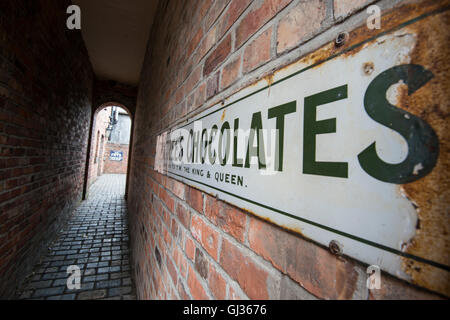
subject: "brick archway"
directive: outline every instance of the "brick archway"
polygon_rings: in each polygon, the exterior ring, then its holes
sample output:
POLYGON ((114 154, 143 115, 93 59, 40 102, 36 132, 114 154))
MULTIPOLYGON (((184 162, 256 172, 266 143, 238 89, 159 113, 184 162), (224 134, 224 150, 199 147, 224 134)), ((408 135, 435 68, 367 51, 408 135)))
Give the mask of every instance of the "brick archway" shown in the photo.
POLYGON ((97 117, 102 110, 109 107, 119 107, 126 111, 130 118, 131 122, 129 148, 128 147, 127 175, 125 193, 125 198, 127 198, 128 190, 128 184, 130 168, 130 161, 132 146, 134 123, 134 119, 133 114, 130 109, 126 106, 120 103, 112 101, 110 101, 102 104, 95 108, 93 112, 91 117, 89 135, 88 148, 86 156, 85 173, 83 188, 83 192, 82 199, 86 200, 88 195, 88 191, 91 183, 92 173, 91 171, 97 168, 92 166, 100 166, 96 163, 91 163, 96 160, 92 157, 98 157, 96 153, 96 147, 93 143, 95 142, 95 137, 97 117))

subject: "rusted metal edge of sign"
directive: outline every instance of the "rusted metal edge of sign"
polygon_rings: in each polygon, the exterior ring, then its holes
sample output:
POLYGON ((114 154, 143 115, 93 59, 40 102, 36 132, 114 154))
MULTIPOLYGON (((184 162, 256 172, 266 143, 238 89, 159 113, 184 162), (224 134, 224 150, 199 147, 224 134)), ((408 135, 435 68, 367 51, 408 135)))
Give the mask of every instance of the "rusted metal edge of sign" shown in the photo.
MULTIPOLYGON (((432 200, 429 195, 423 196, 423 190, 418 194, 416 189, 420 189, 424 187, 429 187, 429 185, 425 185, 423 184, 438 182, 440 188, 448 182, 448 173, 442 168, 448 165, 446 157, 448 156, 448 146, 444 147, 445 153, 443 154, 439 154, 439 141, 448 141, 448 136, 446 132, 445 115, 440 117, 441 119, 435 119, 427 113, 421 117, 417 117, 417 121, 416 124, 420 126, 422 130, 421 133, 422 133, 421 137, 423 146, 428 146, 429 150, 429 154, 420 156, 414 159, 410 159, 411 165, 408 169, 410 171, 399 174, 395 178, 389 173, 397 173, 393 171, 384 175, 384 179, 380 173, 370 174, 369 170, 364 170, 370 175, 381 181, 389 183, 394 183, 398 185, 398 189, 395 189, 397 193, 393 196, 398 203, 396 207, 391 209, 394 213, 395 210, 409 212, 397 220, 391 223, 397 226, 400 232, 401 220, 405 220, 409 227, 405 227, 409 232, 401 231, 406 233, 400 237, 393 237, 390 245, 383 244, 382 241, 374 241, 369 238, 367 238, 360 234, 356 234, 361 230, 356 230, 357 232, 342 231, 343 228, 334 227, 332 223, 323 223, 316 221, 319 219, 313 219, 302 214, 298 214, 288 210, 283 210, 282 205, 277 208, 262 201, 255 201, 255 198, 251 199, 252 198, 243 195, 248 193, 248 189, 244 189, 248 186, 245 185, 244 179, 258 181, 272 181, 276 183, 283 180, 278 180, 274 177, 269 180, 261 180, 261 178, 253 174, 251 179, 244 178, 243 176, 239 176, 240 167, 251 168, 250 163, 245 162, 249 159, 242 159, 243 163, 233 163, 233 167, 238 167, 229 172, 228 180, 235 179, 235 186, 237 182, 237 189, 228 188, 228 187, 220 184, 218 178, 215 183, 208 183, 208 179, 214 182, 214 178, 207 178, 202 176, 202 178, 193 178, 192 173, 194 172, 198 175, 201 169, 205 168, 204 163, 191 164, 182 169, 181 166, 174 166, 172 155, 166 155, 166 159, 170 158, 172 165, 164 169, 165 172, 167 170, 167 175, 210 193, 213 194, 220 194, 221 199, 242 208, 243 209, 251 212, 265 219, 273 222, 281 226, 295 231, 300 233, 306 237, 323 244, 323 245, 327 245, 330 238, 328 234, 326 236, 318 235, 316 232, 306 228, 308 232, 305 232, 303 225, 300 226, 292 223, 292 222, 276 216, 271 216, 268 212, 273 212, 316 228, 323 230, 341 237, 345 243, 344 244, 344 253, 356 259, 369 264, 378 264, 386 271, 396 276, 435 291, 439 292, 448 296, 449 294, 449 287, 448 280, 450 268, 448 261, 448 236, 445 236, 445 231, 440 233, 444 235, 444 236, 440 236, 438 244, 433 244, 434 247, 424 248, 424 246, 420 244, 421 242, 430 243, 430 238, 429 231, 436 227, 436 223, 430 225, 425 215, 433 215, 440 214, 440 219, 445 223, 446 218, 444 210, 448 207, 448 198, 440 201, 444 203, 434 204, 434 208, 438 206, 442 207, 435 210, 433 207, 426 212, 419 212, 416 207, 427 201, 431 202, 435 201, 436 194, 432 200), (350 239, 360 243, 377 249, 370 253, 377 258, 372 257, 365 252, 362 252, 366 249, 364 246, 360 246, 352 242, 348 244, 345 239, 350 239), (384 253, 389 253, 404 258, 404 260, 400 261, 394 259, 390 256, 388 256, 384 253), (421 234, 419 229, 417 226, 424 221, 428 224, 421 229, 427 229, 421 234), (415 237, 422 236, 425 234, 425 239, 426 241, 416 241, 415 237), (401 198, 405 198, 409 201, 406 210, 405 207, 405 202, 401 198), (266 212, 262 213, 255 209, 255 207, 266 210, 266 212), (415 224, 415 230, 409 225, 415 224), (444 117, 444 124, 441 123, 442 117, 444 117), (229 190, 238 190, 237 192, 232 192, 229 190), (426 118, 422 122, 420 118, 426 118), (411 211, 416 209, 417 213, 411 211), (432 126, 428 128, 428 123, 432 126), (185 168, 188 173, 184 173, 185 168), (408 174, 408 172, 413 172, 413 174, 408 174), (401 240, 401 245, 397 243, 401 240), (433 129, 435 129, 437 133, 435 133, 433 129), (413 166, 413 170, 411 170, 411 166, 413 166), (248 202, 248 206, 244 204, 248 202), (349 246, 349 251, 346 250, 349 246), (437 170, 437 173, 433 172, 437 170), (434 174, 430 174, 431 171, 434 174), (390 178, 393 181, 389 181, 390 178), (239 190, 242 190, 240 193, 239 190), (419 245, 416 244, 419 242, 419 245), (413 232, 413 234, 409 233, 413 232)), ((446 92, 444 90, 448 83, 448 78, 447 81, 444 75, 444 79, 439 69, 442 66, 438 66, 428 61, 423 60, 423 54, 419 57, 413 55, 417 55, 417 51, 423 51, 423 47, 429 47, 430 51, 433 45, 441 48, 445 48, 446 44, 438 35, 432 35, 439 39, 430 40, 431 36, 426 39, 423 38, 430 29, 435 28, 436 23, 445 29, 446 25, 445 22, 448 17, 448 12, 450 8, 447 6, 439 8, 435 5, 429 5, 430 1, 423 1, 424 5, 422 7, 420 2, 414 6, 406 7, 406 9, 401 8, 397 9, 397 13, 395 13, 383 18, 383 21, 390 27, 375 35, 367 37, 363 27, 352 32, 351 37, 362 40, 356 43, 352 42, 338 51, 333 48, 331 44, 326 46, 312 54, 300 59, 299 62, 293 64, 293 65, 279 71, 272 78, 274 78, 266 84, 261 81, 250 87, 246 88, 227 99, 228 102, 223 105, 217 105, 211 108, 212 111, 208 110, 200 114, 193 120, 173 130, 172 133, 175 132, 180 131, 180 129, 187 128, 194 132, 193 125, 201 120, 205 123, 209 130, 214 126, 214 123, 223 123, 228 121, 232 122, 237 117, 238 113, 233 114, 234 111, 229 107, 254 99, 253 102, 249 103, 251 105, 264 104, 266 100, 271 102, 267 102, 268 108, 273 107, 269 111, 269 119, 271 110, 273 114, 272 118, 280 120, 288 119, 289 114, 296 111, 300 112, 301 107, 299 103, 294 104, 294 100, 299 100, 292 98, 285 98, 287 89, 290 89, 289 92, 293 91, 292 86, 296 83, 290 84, 287 82, 292 81, 304 81, 298 76, 305 74, 311 78, 307 80, 314 84, 314 75, 311 75, 312 70, 317 73, 329 71, 331 67, 328 67, 328 64, 334 63, 333 68, 340 68, 338 60, 348 56, 352 59, 350 63, 358 63, 362 61, 371 64, 369 63, 374 63, 365 58, 374 58, 375 66, 383 65, 384 60, 376 57, 384 52, 391 50, 395 53, 401 56, 403 50, 410 50, 406 53, 406 57, 402 57, 403 61, 392 60, 390 64, 386 62, 385 70, 377 70, 382 72, 375 77, 375 75, 366 82, 371 84, 367 86, 366 97, 368 96, 368 92, 370 88, 375 86, 378 78, 378 87, 373 90, 379 89, 383 86, 386 91, 393 83, 386 83, 386 79, 392 79, 393 78, 401 84, 407 84, 407 94, 404 88, 399 87, 392 93, 387 92, 387 96, 386 105, 389 101, 389 97, 393 98, 395 101, 391 104, 397 106, 400 111, 399 115, 409 120, 413 117, 416 118, 415 113, 417 116, 417 110, 408 110, 411 112, 406 112, 409 103, 413 104, 423 105, 424 101, 417 97, 411 98, 408 96, 412 96, 415 91, 417 91, 421 94, 419 96, 430 98, 429 92, 433 91, 430 89, 421 89, 427 84, 436 87, 436 81, 440 81, 444 83, 439 84, 439 90, 432 89, 435 92, 446 92), (287 88, 284 92, 278 85, 283 83, 287 88), (275 114, 277 112, 284 112, 283 117, 275 114), (410 17, 415 14, 415 17, 408 20, 404 17, 410 17), (264 97, 260 95, 268 91, 268 95, 264 97), (422 79, 418 82, 414 81, 418 78, 422 79), (437 18, 432 21, 428 18, 437 18), (403 22, 395 24, 399 20, 403 22), (218 114, 222 110, 222 115, 218 114), (258 94, 262 97, 257 98, 258 94), (374 46, 374 50, 370 48, 374 46), (378 51, 377 47, 381 47, 378 51), (362 60, 358 60, 360 56, 362 60), (416 72, 416 76, 412 75, 416 72), (275 106, 278 108, 275 111, 275 106), (413 99, 420 99, 418 101, 413 99), (422 42, 420 45, 419 40, 422 42), (406 30, 403 33, 402 30, 406 30), (375 41, 376 45, 373 45, 375 41), (428 12, 424 11, 428 10, 428 12)), ((312 92, 322 91, 327 93, 321 96, 307 94, 310 102, 314 104, 313 100, 316 100, 315 107, 329 103, 339 103, 339 100, 347 98, 355 94, 353 88, 358 85, 354 84, 353 86, 341 83, 343 84, 339 86, 335 85, 327 86, 332 89, 326 91, 322 90, 312 90, 312 92), (321 99, 325 101, 319 102, 316 101, 321 99), (329 98, 334 95, 334 97, 329 98)), ((351 174, 355 175, 350 163, 350 169, 343 166, 343 162, 334 161, 335 167, 333 172, 327 174, 339 178, 345 178, 349 176, 349 170, 351 174)), ((257 114, 261 115, 262 111, 258 112, 258 108, 252 110, 253 114, 251 118, 251 124, 249 124, 250 120, 240 119, 241 125, 244 123, 243 127, 250 128, 259 128, 257 124, 263 121, 254 115, 257 114), (247 121, 247 125, 245 125, 245 121, 247 121)), ((348 217, 347 225, 356 224, 358 218, 358 214, 350 215, 345 211, 351 211, 351 207, 350 202, 343 201, 345 205, 342 209, 342 214, 348 217)), ((375 109, 380 105, 380 101, 377 102, 378 106, 373 106, 374 110, 370 111, 370 99, 366 100, 364 104, 361 108, 367 112, 373 120, 378 117, 373 113, 377 113, 375 109)), ((319 130, 317 135, 313 137, 319 139, 319 134, 336 132, 336 123, 332 123, 328 122, 328 128, 322 129, 315 128, 315 130, 319 130)), ((319 109, 315 109, 314 118, 315 124, 316 124, 322 121, 324 123, 331 118, 332 112, 328 111, 325 111, 325 120, 316 120, 320 113, 319 109)), ((288 128, 289 124, 286 124, 286 141, 293 141, 293 139, 298 137, 293 135, 294 130, 288 128)), ((284 198, 280 197, 275 199, 280 199, 280 202, 284 202, 289 203, 290 201, 294 204, 301 204, 291 196, 287 196, 284 198)), ((398 153, 396 159, 398 163, 404 157, 401 153, 394 150, 395 148, 391 146, 386 146, 386 149, 390 150, 394 153, 398 153)), ((378 237, 384 241, 383 237, 389 238, 392 234, 392 232, 388 233, 384 236, 382 234, 383 229, 379 229, 380 231, 378 237)), ((317 153, 322 156, 327 154, 320 151, 320 147, 321 143, 317 143, 317 153)), ((407 140, 407 144, 410 148, 413 143, 416 143, 411 140, 409 142, 407 136, 403 134, 403 138, 407 140)), ((384 191, 380 192, 380 195, 392 194, 394 189, 389 189, 392 191, 384 191)), ((390 220, 381 220, 377 222, 380 226, 386 223, 390 223, 390 220)), ((374 191, 380 186, 380 185, 372 181, 366 180, 373 184, 374 191)), ((446 97, 439 96, 435 102, 438 107, 440 101, 446 97)), ((288 168, 291 161, 290 157, 285 155, 285 158, 288 168)), ((306 122, 307 115, 305 113, 304 118, 298 118, 302 124, 306 122)), ((194 142, 192 142, 192 161, 194 158, 194 153, 195 151, 194 142)), ((448 52, 443 49, 441 55, 448 58, 448 52)), ((161 154, 161 145, 165 143, 159 138, 159 149, 161 154)), ((274 165, 275 170, 280 165, 279 158, 274 165)), ((341 186, 343 182, 339 182, 334 186, 338 190, 341 186)), ((310 211, 320 212, 320 206, 314 208, 310 211)), ((389 139, 398 141, 398 137, 393 136, 389 136, 389 139)), ((295 182, 290 181, 286 186, 295 186, 295 182)), ((332 215, 328 215, 328 221, 334 221, 332 215)), ((170 140, 170 145, 168 149, 173 147, 174 140, 170 140)), ((166 138, 170 138, 170 134, 165 135, 163 140, 167 142, 166 138)), ((374 207, 374 213, 382 207, 374 207)), ((372 152, 376 155, 375 145, 374 144, 372 152)), ((448 63, 446 64, 443 71, 448 70, 448 63)), ((445 110, 446 102, 444 102, 441 108, 445 110)), ((260 190, 255 186, 254 186, 256 194, 260 190)), ((307 170, 320 170, 313 167, 307 170)), ((309 206, 304 206, 305 212, 306 212, 309 206)), ((202 132, 197 139, 202 139, 202 132)), ((318 160, 313 157, 312 163, 317 164, 313 161, 318 160)), ((339 150, 336 149, 334 153, 339 154, 339 150)), ((303 158, 304 163, 310 160, 303 158)), ((341 66, 342 70, 349 66, 341 66)), ((419 110, 422 116, 424 112, 423 110, 419 110)), ((389 127, 389 123, 385 123, 385 127, 389 127)), ((376 122, 383 123, 379 118, 376 122)), ((162 172, 161 164, 158 171, 162 172)), ((307 107, 306 98, 305 99, 305 109, 307 107)), ((340 224, 339 220, 333 223, 340 224)), ((311 182, 318 181, 313 179, 312 177, 311 182)), ((364 179, 359 182, 366 183, 364 179)), ((250 155, 250 161, 254 158, 250 155)), ((309 173, 304 169, 303 173, 309 173)), ((324 190, 326 190, 326 186, 322 186, 324 190)), ((260 163, 259 169, 263 168, 260 163)), ((390 114, 388 116, 395 116, 394 114, 390 114)), ((258 149, 260 145, 256 142, 258 149)), ((306 128, 304 134, 307 135, 306 128)), ((350 226, 348 230, 353 230, 350 226)), ((357 104, 360 102, 352 103, 351 104, 357 104)), ((368 147, 365 151, 369 152, 368 147)), ((370 233, 369 228, 366 232, 370 233)), ((218 172, 215 172, 217 178, 218 172)), ((440 113, 439 109, 436 113, 440 113)), ((244 111, 240 111, 238 112, 244 113, 244 111)), ((237 124, 239 127, 239 119, 237 124)), ((236 126, 232 128, 236 130, 236 126)), ((222 133, 228 129, 224 129, 222 133)), ((212 142, 212 134, 210 139, 212 142)), ((238 150, 234 150, 236 154, 238 150)), ((361 167, 363 163, 360 161, 361 167)), ((423 205, 424 209, 427 205, 423 205)), ((385 60, 388 60, 387 55, 385 60)), ((260 161, 257 155, 256 158, 260 161)), ((314 183, 309 184, 314 186, 314 183)), ((401 131, 399 128, 397 132, 401 131)), ((234 144, 238 145, 236 141, 234 144)), ((244 152, 244 158, 245 158, 245 150, 244 152)), ((360 160, 362 157, 360 153, 360 160)), ((169 161, 165 164, 168 165, 169 161)), ((430 60, 430 57, 426 58, 430 60)), ((309 127, 310 129, 315 127, 309 127)), ((178 135, 179 138, 182 135, 178 135)), ((286 144, 284 148, 287 148, 286 144)), ((238 158, 235 155, 234 158, 238 158)), ((283 163, 282 159, 280 163, 283 163)), ((285 176, 284 180, 287 180, 285 176)), ((390 229, 391 231, 396 229, 390 229)), ((192 141, 193 134, 191 138, 192 141)), ((420 146, 418 146, 419 150, 420 146)), ((236 188, 236 186, 232 187, 236 188)))

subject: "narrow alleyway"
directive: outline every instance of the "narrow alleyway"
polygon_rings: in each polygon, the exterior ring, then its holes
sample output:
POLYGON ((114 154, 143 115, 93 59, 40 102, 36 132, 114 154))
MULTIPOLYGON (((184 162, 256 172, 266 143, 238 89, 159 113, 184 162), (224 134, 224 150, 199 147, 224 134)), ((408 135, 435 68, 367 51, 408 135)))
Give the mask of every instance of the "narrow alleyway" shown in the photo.
POLYGON ((67 225, 50 247, 48 253, 34 269, 33 273, 26 282, 23 289, 18 292, 18 298, 25 299, 74 300, 97 299, 129 300, 135 298, 135 292, 130 270, 128 248, 127 206, 124 198, 126 175, 110 174, 104 174, 90 187, 89 199, 85 201, 76 209, 67 225), (81 290, 71 290, 66 286, 68 277, 67 266, 76 265, 81 269, 81 290))

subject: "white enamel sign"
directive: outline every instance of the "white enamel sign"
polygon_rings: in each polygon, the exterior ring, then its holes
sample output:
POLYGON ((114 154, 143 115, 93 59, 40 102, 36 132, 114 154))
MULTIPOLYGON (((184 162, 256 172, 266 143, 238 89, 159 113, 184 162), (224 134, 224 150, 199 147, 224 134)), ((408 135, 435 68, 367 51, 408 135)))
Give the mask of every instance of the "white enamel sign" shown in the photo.
POLYGON ((401 184, 420 179, 432 170, 437 157, 423 148, 425 144, 437 144, 436 137, 430 126, 419 119, 396 107, 398 95, 406 88, 412 93, 432 79, 432 74, 421 66, 410 64, 410 55, 417 41, 415 35, 400 30, 363 45, 358 52, 348 56, 340 55, 312 66, 301 61, 275 74, 272 84, 263 81, 234 95, 167 134, 167 174, 277 224, 299 232, 303 235, 326 246, 333 240, 342 245, 343 253, 371 265, 377 265, 389 272, 403 278, 407 277, 402 271, 400 258, 408 242, 415 234, 417 214, 413 205, 401 192, 401 184))

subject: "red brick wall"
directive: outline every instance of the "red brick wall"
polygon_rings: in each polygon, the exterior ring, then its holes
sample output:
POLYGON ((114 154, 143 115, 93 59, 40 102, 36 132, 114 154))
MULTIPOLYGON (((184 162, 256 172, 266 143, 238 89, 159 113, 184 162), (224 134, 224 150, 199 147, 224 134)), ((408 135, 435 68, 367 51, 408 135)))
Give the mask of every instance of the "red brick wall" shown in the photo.
MULTIPOLYGON (((220 0, 185 1, 179 0, 160 3, 151 35, 140 84, 137 102, 129 193, 130 227, 132 254, 138 297, 144 299, 232 299, 239 298, 262 299, 307 299, 321 298, 328 299, 433 298, 438 297, 383 273, 382 290, 368 292, 366 285, 366 266, 346 257, 335 257, 329 250, 213 198, 204 193, 153 171, 157 135, 175 124, 204 110, 246 86, 333 40, 339 32, 363 24, 368 15, 358 11, 372 1, 320 0, 303 1, 295 0, 220 0)), ((378 1, 382 8, 389 10, 399 1, 378 1)))
POLYGON ((37 1, 17 0, 0 2, 0 298, 9 297, 38 260, 41 254, 46 252, 49 242, 60 228, 62 221, 81 199, 84 175, 91 107, 93 75, 87 53, 79 31, 66 30, 66 9, 71 1, 47 0, 37 1))
POLYGON ((106 129, 108 125, 109 121, 109 117, 111 113, 111 107, 105 107, 97 110, 94 116, 91 143, 91 149, 90 153, 89 166, 88 187, 97 180, 98 176, 102 174, 104 170, 104 159, 103 155, 106 149, 107 137, 106 129), (102 142, 102 135, 104 136, 103 143, 102 142))
POLYGON ((128 159, 129 145, 127 144, 119 144, 107 143, 105 147, 104 160, 104 167, 103 172, 109 174, 126 174, 127 172, 128 159), (113 161, 109 158, 111 150, 123 152, 123 161, 113 161))

